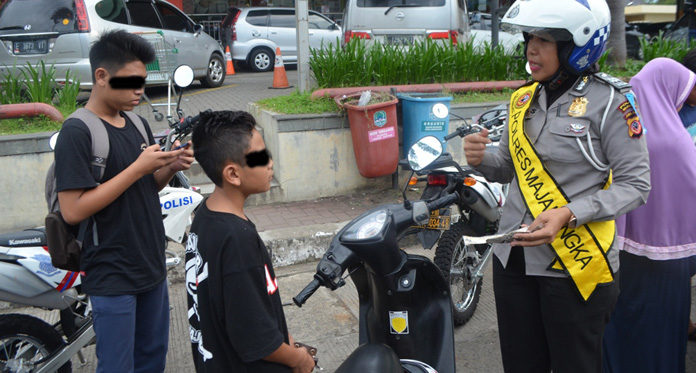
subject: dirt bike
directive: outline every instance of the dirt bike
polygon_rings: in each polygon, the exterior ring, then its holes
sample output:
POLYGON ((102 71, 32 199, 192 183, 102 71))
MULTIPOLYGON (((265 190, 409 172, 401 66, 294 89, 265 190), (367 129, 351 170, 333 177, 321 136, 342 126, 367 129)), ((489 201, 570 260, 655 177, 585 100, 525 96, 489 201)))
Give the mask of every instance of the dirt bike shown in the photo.
MULTIPOLYGON (((439 267, 449 284, 455 325, 463 325, 473 316, 479 301, 483 279, 483 272, 491 256, 490 244, 471 245, 462 240, 462 236, 482 236, 494 234, 497 230, 507 192, 508 186, 490 182, 474 169, 460 166, 449 153, 444 153, 436 160, 421 170, 412 170, 409 184, 414 184, 419 181, 427 182, 419 200, 432 201, 456 191, 461 198, 451 205, 433 212, 427 224, 409 228, 400 238, 415 234, 424 249, 430 249, 437 243, 434 259, 435 264, 439 267)), ((475 124, 465 123, 452 133, 444 137, 444 142, 457 136, 462 137, 479 131, 485 128, 489 130, 489 136, 493 141, 492 147, 496 147, 506 123, 507 110, 504 105, 483 113, 474 118, 475 124)), ((409 170, 409 163, 403 159, 400 163, 403 169, 409 170)), ((406 199, 406 185, 404 189, 404 199, 406 199)))

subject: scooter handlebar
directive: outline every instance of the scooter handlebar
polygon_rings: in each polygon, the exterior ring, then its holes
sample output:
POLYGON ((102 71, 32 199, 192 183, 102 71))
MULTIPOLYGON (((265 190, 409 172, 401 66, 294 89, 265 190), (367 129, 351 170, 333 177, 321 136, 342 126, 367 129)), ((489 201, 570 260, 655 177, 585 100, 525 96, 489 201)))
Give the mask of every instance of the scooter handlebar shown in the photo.
POLYGON ((187 117, 182 120, 175 128, 178 133, 182 133, 189 134, 192 130, 196 123, 199 121, 201 114, 206 113, 212 112, 211 108, 199 113, 199 114, 192 117, 187 117))
POLYGON ((444 137, 444 141, 447 141, 455 137, 459 136, 458 130, 454 132, 449 134, 444 137))
POLYGON ((308 298, 312 296, 315 292, 321 285, 321 282, 315 278, 296 296, 293 298, 293 302, 300 308, 306 302, 308 298))

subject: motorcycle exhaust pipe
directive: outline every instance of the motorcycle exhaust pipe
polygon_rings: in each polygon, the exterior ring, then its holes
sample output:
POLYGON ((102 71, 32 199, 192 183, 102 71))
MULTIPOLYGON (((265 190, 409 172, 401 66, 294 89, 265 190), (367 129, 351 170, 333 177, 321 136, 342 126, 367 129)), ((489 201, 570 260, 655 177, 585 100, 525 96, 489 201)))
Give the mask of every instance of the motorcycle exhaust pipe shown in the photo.
POLYGON ((502 212, 500 208, 496 207, 493 208, 486 203, 475 191, 470 188, 464 188, 461 194, 461 199, 463 203, 469 206, 473 210, 480 215, 484 217, 487 221, 492 222, 497 221, 500 217, 502 212))

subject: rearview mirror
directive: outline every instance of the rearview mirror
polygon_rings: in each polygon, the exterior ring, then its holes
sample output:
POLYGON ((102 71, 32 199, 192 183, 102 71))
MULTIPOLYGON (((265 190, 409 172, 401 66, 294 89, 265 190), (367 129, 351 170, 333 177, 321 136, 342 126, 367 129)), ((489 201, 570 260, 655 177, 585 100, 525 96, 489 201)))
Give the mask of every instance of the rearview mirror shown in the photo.
POLYGON ((55 148, 59 132, 55 132, 57 133, 52 134, 50 138, 49 139, 49 146, 51 150, 55 150, 55 148))
POLYGON ((175 70, 173 75, 173 79, 175 84, 180 87, 185 88, 192 84, 194 78, 194 74, 193 70, 190 66, 186 65, 179 65, 175 70))
POLYGON ((433 136, 426 136, 414 144, 410 149, 408 153, 408 160, 410 168, 415 171, 421 170, 432 163, 441 155, 443 150, 442 143, 439 139, 433 136))

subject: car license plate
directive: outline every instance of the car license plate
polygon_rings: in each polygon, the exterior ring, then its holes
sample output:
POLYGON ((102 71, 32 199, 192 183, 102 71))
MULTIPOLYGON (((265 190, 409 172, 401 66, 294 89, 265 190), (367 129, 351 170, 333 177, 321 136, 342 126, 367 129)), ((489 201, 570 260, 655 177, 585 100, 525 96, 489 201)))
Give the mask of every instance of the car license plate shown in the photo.
POLYGON ((30 41, 14 41, 14 55, 37 54, 45 54, 48 50, 47 46, 48 44, 46 40, 34 40, 30 41))
POLYGON ((442 209, 431 212, 431 215, 428 224, 420 226, 418 227, 423 229, 442 230, 447 230, 450 228, 451 214, 451 209, 447 208, 442 209))
POLYGON ((394 35, 390 36, 387 36, 387 43, 391 45, 402 46, 408 46, 412 45, 414 40, 413 36, 401 35, 394 35))

